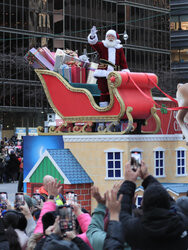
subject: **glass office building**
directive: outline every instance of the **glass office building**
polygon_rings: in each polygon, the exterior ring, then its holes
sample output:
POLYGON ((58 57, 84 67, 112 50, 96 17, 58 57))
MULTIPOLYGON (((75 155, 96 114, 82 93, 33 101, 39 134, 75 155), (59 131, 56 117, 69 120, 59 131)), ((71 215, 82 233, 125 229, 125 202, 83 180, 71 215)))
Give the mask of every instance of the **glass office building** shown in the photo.
POLYGON ((47 46, 50 50, 54 51, 58 48, 68 48, 74 50, 78 50, 79 55, 87 52, 91 60, 97 61, 97 56, 87 42, 87 37, 93 24, 97 27, 98 31, 99 40, 104 39, 106 31, 112 28, 116 30, 120 34, 120 38, 125 49, 128 64, 130 71, 143 72, 155 72, 159 77, 159 86, 169 92, 170 60, 169 0, 133 0, 125 1, 89 0, 1 0, 0 5, 0 123, 6 128, 12 129, 16 126, 34 126, 43 125, 43 120, 46 119, 46 114, 52 111, 49 106, 40 83, 33 69, 24 61, 24 56, 30 48, 34 47, 47 46), (122 38, 125 29, 130 38, 125 42, 122 38))
POLYGON ((172 70, 174 73, 176 80, 177 84, 179 81, 183 83, 188 82, 188 2, 184 0, 172 0, 171 3, 171 26, 170 24, 171 32, 171 45, 172 53, 171 60, 172 70))

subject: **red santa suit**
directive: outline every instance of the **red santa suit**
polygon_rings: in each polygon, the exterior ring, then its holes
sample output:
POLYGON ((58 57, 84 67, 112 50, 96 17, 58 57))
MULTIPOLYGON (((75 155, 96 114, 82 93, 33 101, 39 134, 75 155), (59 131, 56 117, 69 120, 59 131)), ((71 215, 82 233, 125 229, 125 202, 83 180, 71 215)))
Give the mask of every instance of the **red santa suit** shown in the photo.
MULTIPOLYGON (((116 39, 115 40, 114 46, 109 45, 107 38, 101 42, 98 42, 98 38, 96 33, 94 37, 91 36, 91 33, 88 37, 88 41, 91 46, 98 52, 100 59, 104 59, 109 61, 117 66, 119 66, 120 70, 126 69, 128 68, 123 48, 121 44, 120 45, 121 41, 117 39, 117 36, 115 31, 113 30, 109 30, 106 34, 106 38, 108 34, 109 35, 113 35, 116 39)), ((94 76, 98 79, 98 87, 101 92, 100 101, 101 102, 109 102, 110 98, 108 89, 107 80, 108 74, 113 71, 115 70, 112 66, 108 65, 99 64, 98 69, 94 72, 94 76)))

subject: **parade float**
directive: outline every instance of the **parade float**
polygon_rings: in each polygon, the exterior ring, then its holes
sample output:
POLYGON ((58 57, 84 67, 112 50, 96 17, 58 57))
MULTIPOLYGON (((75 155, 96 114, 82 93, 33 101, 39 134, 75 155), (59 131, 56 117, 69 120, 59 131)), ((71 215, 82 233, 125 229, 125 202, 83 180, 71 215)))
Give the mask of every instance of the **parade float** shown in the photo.
MULTIPOLYGON (((96 83, 92 75, 94 70, 93 63, 86 63, 75 57, 66 54, 56 57, 53 64, 41 55, 41 48, 37 50, 32 49, 26 57, 34 67, 37 74, 41 82, 50 105, 56 114, 60 116, 64 122, 60 127, 52 127, 48 130, 50 134, 59 134, 64 132, 67 126, 67 132, 82 133, 96 133, 103 134, 114 133, 118 134, 135 133, 143 133, 142 126, 146 125, 149 117, 153 116, 155 123, 155 127, 153 131, 148 131, 148 133, 157 133, 160 128, 160 120, 156 112, 156 103, 153 99, 152 94, 152 88, 156 87, 158 79, 156 75, 152 73, 138 73, 114 71, 109 74, 107 79, 110 98, 109 106, 102 108, 98 104, 100 92, 96 83), (82 127, 77 126, 78 123, 85 123, 82 127), (118 130, 118 124, 125 124, 118 130), (100 122, 104 122, 105 126, 100 126, 100 122), (57 57, 65 57, 60 59, 57 57), (58 61, 58 65, 54 64, 58 61)), ((43 127, 39 127, 38 131, 40 135, 45 134, 43 127)), ((48 50, 47 55, 53 57, 48 50)), ((108 63, 103 60, 103 64, 108 63)))
MULTIPOLYGON (((51 149, 61 150, 62 156, 64 151, 69 149, 72 155, 79 163, 85 174, 90 181, 82 179, 83 185, 79 181, 79 171, 73 168, 68 158, 64 159, 63 156, 58 162, 48 154, 48 161, 57 175, 56 178, 60 173, 64 185, 68 185, 69 189, 73 188, 78 195, 78 200, 82 201, 83 206, 89 206, 92 211, 96 204, 92 201, 89 186, 93 183, 99 187, 102 193, 108 189, 113 187, 114 181, 123 179, 124 173, 124 165, 130 158, 130 152, 138 152, 144 160, 149 165, 149 172, 161 180, 161 177, 164 185, 175 198, 185 194, 188 188, 187 181, 186 166, 187 162, 185 142, 183 141, 181 130, 176 121, 176 113, 178 110, 178 102, 172 98, 152 98, 152 88, 158 88, 158 79, 156 75, 152 73, 146 73, 124 72, 115 70, 107 76, 110 99, 108 107, 99 107, 99 100, 100 93, 96 81, 92 75, 97 66, 93 63, 81 61, 77 56, 66 53, 61 56, 56 56, 45 48, 42 54, 41 48, 30 50, 26 56, 27 59, 34 68, 41 82, 50 105, 56 114, 60 116, 63 121, 61 125, 53 126, 46 132, 42 126, 38 128, 38 140, 40 145, 34 148, 39 151, 34 153, 37 157, 34 161, 31 155, 26 158, 26 165, 24 177, 27 187, 24 189, 28 191, 36 190, 41 182, 42 177, 37 181, 36 176, 42 176, 48 173, 49 166, 45 165, 46 158, 45 151, 40 154, 41 148, 45 148, 49 153, 51 149), (74 183, 70 181, 66 182, 68 176, 66 173, 67 169, 71 170, 75 175, 74 183), (58 146, 52 147, 52 142, 59 140, 63 142, 63 146, 58 146), (48 143, 42 142, 47 136, 52 141, 48 143), (67 161, 66 169, 64 169, 64 161, 67 161), (88 190, 81 190, 85 188, 88 190)), ((138 199, 142 196, 143 191, 140 187, 137 189, 138 199)), ((31 143, 30 138, 26 138, 27 150, 34 142, 31 143)), ((139 187, 140 181, 137 182, 139 187)))

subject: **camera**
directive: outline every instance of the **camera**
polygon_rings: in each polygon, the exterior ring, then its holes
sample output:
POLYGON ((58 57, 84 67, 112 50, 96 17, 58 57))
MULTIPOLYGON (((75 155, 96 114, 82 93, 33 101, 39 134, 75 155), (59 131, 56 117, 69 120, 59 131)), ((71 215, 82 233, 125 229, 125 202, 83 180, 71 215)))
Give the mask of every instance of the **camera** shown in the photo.
POLYGON ((64 233, 68 231, 72 231, 74 228, 74 219, 73 210, 71 206, 69 205, 63 205, 58 207, 58 213, 60 217, 60 221, 59 223, 61 232, 64 233))
POLYGON ((71 205, 77 203, 77 193, 76 195, 73 191, 69 191, 67 192, 66 193, 66 203, 67 205, 71 205))
POLYGON ((8 194, 5 192, 0 192, 0 208, 3 209, 7 209, 7 205, 6 201, 8 198, 8 194))
POLYGON ((16 210, 20 210, 20 206, 24 205, 25 204, 24 195, 23 193, 16 193, 15 196, 15 208, 16 210))
POLYGON ((39 193, 33 193, 33 196, 32 197, 37 201, 37 205, 40 205, 41 203, 41 198, 39 193))
POLYGON ((142 158, 141 157, 141 153, 139 152, 131 152, 131 166, 133 171, 136 171, 138 167, 142 166, 141 165, 141 162, 142 158))

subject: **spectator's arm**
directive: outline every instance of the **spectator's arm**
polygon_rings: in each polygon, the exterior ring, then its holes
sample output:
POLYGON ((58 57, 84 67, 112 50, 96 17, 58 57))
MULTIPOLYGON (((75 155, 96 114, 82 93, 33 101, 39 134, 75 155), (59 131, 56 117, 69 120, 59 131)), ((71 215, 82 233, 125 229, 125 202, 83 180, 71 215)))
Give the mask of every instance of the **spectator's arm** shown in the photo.
POLYGON ((23 206, 20 206, 21 212, 24 214, 27 221, 27 226, 25 230, 26 233, 29 238, 34 231, 36 226, 36 224, 33 218, 29 208, 26 202, 25 203, 23 206))
MULTIPOLYGON (((34 233, 43 233, 43 231, 42 216, 46 213, 51 211, 55 211, 56 207, 55 201, 53 200, 48 199, 47 202, 45 202, 41 211, 40 216, 37 222, 36 229, 35 227, 34 233)), ((60 193, 62 186, 61 188, 60 180, 58 183, 57 180, 56 178, 54 182, 52 182, 48 183, 47 189, 49 197, 51 195, 55 197, 60 193)))
POLYGON ((151 175, 149 175, 143 180, 142 185, 144 188, 145 189, 150 185, 154 183, 161 185, 157 179, 151 175))
POLYGON ((86 233, 90 243, 91 243, 91 246, 95 249, 103 249, 104 239, 105 241, 106 236, 106 232, 104 232, 104 217, 106 212, 106 208, 105 205, 101 204, 98 204, 97 208, 95 208, 94 213, 93 213, 90 225, 88 227, 87 233, 86 233))
POLYGON ((35 229, 36 225, 36 223, 33 218, 32 216, 31 218, 27 219, 27 226, 25 230, 26 233, 29 238, 33 233, 35 229))
POLYGON ((50 201, 45 202, 41 211, 39 218, 37 222, 36 227, 34 231, 34 233, 43 233, 43 227, 42 218, 44 214, 51 211, 55 211, 56 207, 56 205, 54 201, 52 200, 50 201))
POLYGON ((110 217, 110 219, 107 230, 107 235, 104 244, 104 249, 108 250, 123 250, 124 248, 124 241, 123 232, 121 224, 121 222, 119 222, 119 215, 121 207, 121 205, 122 193, 117 199, 117 193, 119 188, 117 187, 118 188, 113 188, 109 193, 109 190, 106 194, 106 205, 109 211, 110 217))
POLYGON ((87 231, 88 229, 88 227, 91 222, 91 218, 90 214, 86 213, 84 213, 80 214, 77 218, 77 219, 83 233, 87 231))
MULTIPOLYGON (((163 187, 161 183, 154 177, 151 175, 149 175, 147 166, 146 165, 142 160, 141 165, 141 177, 143 180, 142 185, 144 188, 145 189, 150 185, 154 183, 159 185, 163 187)), ((175 203, 174 199, 170 196, 170 195, 169 193, 169 197, 171 204, 172 207, 175 203)))

